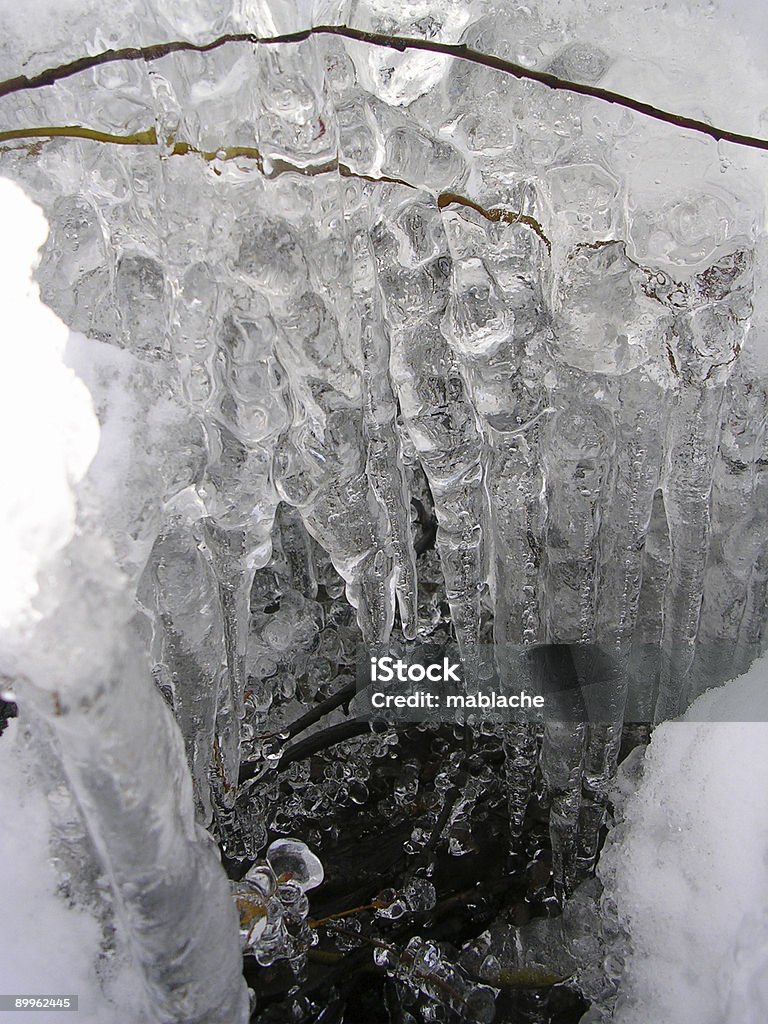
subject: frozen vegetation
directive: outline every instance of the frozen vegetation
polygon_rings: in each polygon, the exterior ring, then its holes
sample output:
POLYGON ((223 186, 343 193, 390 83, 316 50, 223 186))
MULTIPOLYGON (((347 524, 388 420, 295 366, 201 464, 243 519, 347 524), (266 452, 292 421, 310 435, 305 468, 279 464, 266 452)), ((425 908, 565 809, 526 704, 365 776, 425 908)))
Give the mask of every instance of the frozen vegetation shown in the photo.
POLYGON ((11 917, 26 920, 19 940, 3 938, 0 991, 80 991, 82 1020, 226 1024, 299 1022, 584 1021, 746 1024, 768 1010, 763 866, 768 849, 764 636, 768 590, 766 147, 714 141, 708 124, 746 136, 767 135, 760 39, 746 8, 714 3, 492 2, 488 0, 237 2, 198 0, 0 4, 0 306, 3 316, 0 658, 5 715, 16 701, 20 716, 0 741, 4 781, 3 891, 16 888, 11 917), (487 651, 502 682, 557 684, 570 713, 532 722, 369 723, 353 698, 359 661, 388 653, 407 658, 420 643, 437 659, 459 659, 470 682, 482 676, 487 651), (520 65, 519 75, 438 51, 457 43, 520 65), (600 98, 606 89, 675 113, 665 120, 600 98), (327 31, 268 45, 255 37, 346 25, 357 39, 327 31), (431 51, 381 46, 391 34, 429 42, 431 51), (572 83, 557 91, 525 77, 525 68, 572 83))

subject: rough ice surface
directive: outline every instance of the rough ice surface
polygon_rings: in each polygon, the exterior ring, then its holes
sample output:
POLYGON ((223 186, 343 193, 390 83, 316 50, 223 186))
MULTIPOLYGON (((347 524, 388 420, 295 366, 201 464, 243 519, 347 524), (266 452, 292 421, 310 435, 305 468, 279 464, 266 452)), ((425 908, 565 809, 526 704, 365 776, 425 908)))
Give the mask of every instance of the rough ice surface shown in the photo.
MULTIPOLYGON (((125 949, 107 951, 102 926, 94 907, 63 892, 62 875, 53 856, 56 846, 51 807, 34 779, 34 770, 17 734, 21 728, 13 724, 0 747, 0 766, 3 782, 0 792, 0 815, 4 824, 0 835, 0 853, 3 865, 3 920, 14 925, 0 929, 0 984, 5 992, 32 993, 44 990, 54 993, 79 994, 78 1020, 86 1024, 117 1024, 128 1019, 137 1024, 149 1024, 141 996, 141 981, 125 949)), ((40 1011, 34 1017, 41 1024, 50 1024, 59 1019, 59 1011, 40 1011)))
MULTIPOLYGON (((742 674, 764 650, 768 573, 765 470, 768 391, 765 156, 610 104, 443 56, 317 34, 301 42, 260 47, 247 40, 150 59, 111 61, 47 86, 0 96, 0 169, 41 206, 51 227, 36 274, 46 311, 27 282, 23 252, 3 244, 0 287, 7 333, 0 397, 4 481, 0 549, 11 567, 0 588, 0 626, 25 625, 4 640, 4 673, 40 723, 39 749, 60 765, 80 812, 84 862, 106 865, 117 914, 148 986, 150 1011, 160 1020, 238 1020, 248 1014, 239 961, 241 941, 257 964, 305 975, 314 933, 305 888, 321 899, 323 867, 356 813, 386 818, 385 866, 408 864, 393 881, 376 858, 358 887, 389 894, 373 906, 380 926, 442 903, 428 876, 440 858, 473 858, 490 834, 527 873, 532 937, 576 976, 596 1015, 612 1013, 618 972, 598 991, 582 926, 597 911, 595 873, 619 750, 648 736, 630 725, 665 721, 685 711, 706 688, 742 674), (348 709, 359 650, 408 652, 414 639, 461 658, 471 677, 487 644, 504 678, 570 672, 599 686, 599 721, 479 727, 471 736, 370 731, 348 709), (298 882, 269 857, 293 841, 302 849, 298 882), (225 854, 231 893, 205 829, 225 854), (539 814, 548 815, 549 839, 536 837, 539 814), (147 883, 149 862, 168 869, 147 883)), ((744 133, 766 135, 764 67, 744 12, 725 4, 640 5, 581 0, 515 6, 490 0, 154 2, 17 5, 1 0, 0 75, 33 74, 89 53, 180 39, 202 44, 224 33, 277 34, 328 23, 459 44, 744 133)), ((378 969, 413 994, 401 1018, 489 1012, 489 988, 469 983, 469 960, 490 986, 508 971, 515 923, 499 922, 462 951, 422 934, 378 953, 378 969)), ((627 919, 638 940, 617 1013, 651 1014, 654 908, 627 919)), ((38 213, 15 228, 16 186, 1 184, 11 238, 29 241, 30 258, 44 237, 38 213)), ((762 995, 746 985, 720 1013, 757 1015, 762 995)), ((689 964, 705 939, 703 920, 677 942, 689 964)), ((685 890, 675 874, 659 903, 670 922, 685 890)), ((668 827, 681 829, 696 812, 681 793, 668 827)), ((335 936, 334 956, 354 949, 355 920, 335 936)), ((661 726, 650 752, 667 749, 678 726, 661 726)), ((703 750, 727 742, 714 723, 703 750)), ((732 782, 713 777, 713 800, 732 782)), ((630 843, 627 864, 647 855, 630 843)))

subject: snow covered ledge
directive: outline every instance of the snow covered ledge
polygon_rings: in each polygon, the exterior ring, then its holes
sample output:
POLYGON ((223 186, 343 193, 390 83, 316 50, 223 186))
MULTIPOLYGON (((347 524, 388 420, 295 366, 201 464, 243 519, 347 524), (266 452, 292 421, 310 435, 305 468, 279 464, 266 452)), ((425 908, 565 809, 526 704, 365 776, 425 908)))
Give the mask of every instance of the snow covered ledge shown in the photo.
MULTIPOLYGON (((194 820, 191 782, 178 727, 152 681, 146 658, 131 641, 132 596, 107 538, 78 530, 78 510, 74 491, 97 450, 98 426, 86 389, 61 360, 68 330, 40 301, 29 271, 48 230, 41 213, 15 184, 0 179, 0 219, 5 226, 0 254, 0 305, 3 327, 3 373, 0 377, 0 429, 5 440, 1 457, 0 554, 4 569, 0 591, 0 674, 14 685, 23 712, 29 706, 51 728, 60 748, 63 769, 113 892, 119 928, 132 951, 144 985, 151 1020, 192 1024, 242 1024, 248 1017, 248 994, 242 976, 237 914, 214 845, 194 820)), ((13 887, 12 871, 4 861, 4 885, 13 887)), ((50 752, 46 736, 40 735, 41 757, 50 752)))
POLYGON ((745 675, 701 696, 682 719, 656 728, 642 765, 630 763, 619 776, 619 823, 612 831, 599 865, 605 900, 614 902, 621 923, 629 931, 630 947, 612 1020, 617 1024, 648 1024, 651 1020, 673 1024, 761 1024, 768 1019, 768 656, 761 658, 745 675), (639 782, 633 782, 633 769, 643 771, 639 782))

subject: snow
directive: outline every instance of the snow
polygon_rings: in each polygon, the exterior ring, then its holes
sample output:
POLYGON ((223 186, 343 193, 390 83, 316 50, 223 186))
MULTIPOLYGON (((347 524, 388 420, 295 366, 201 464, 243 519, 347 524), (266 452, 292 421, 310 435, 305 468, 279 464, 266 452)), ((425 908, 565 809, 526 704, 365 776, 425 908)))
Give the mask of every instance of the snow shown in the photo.
MULTIPOLYGON (((0 214, 6 242, 0 248, 0 300, 4 329, 0 393, 0 473, 4 484, 0 492, 0 565, 0 645, 7 663, 21 634, 35 621, 34 600, 39 591, 37 573, 74 537, 76 512, 74 488, 86 472, 99 444, 99 429, 87 388, 62 361, 70 331, 39 299, 38 287, 30 281, 38 251, 49 231, 42 213, 17 185, 0 178, 0 214)), ((46 799, 30 768, 17 721, 11 723, 0 744, 0 822, 0 854, 3 912, 0 930, 0 991, 7 994, 79 995, 79 1020, 86 1024, 104 1024, 125 1019, 126 1009, 138 1023, 143 1013, 128 992, 139 990, 130 968, 123 964, 109 968, 116 1002, 109 1002, 96 971, 103 944, 102 927, 86 908, 68 904, 57 891, 60 882, 51 853, 51 815, 46 799)), ((58 1013, 38 1011, 34 1019, 42 1024, 59 1019, 58 1013)))
POLYGON ((75 504, 71 488, 85 473, 98 445, 98 426, 86 388, 64 364, 61 357, 69 334, 67 328, 39 299, 38 288, 30 279, 37 252, 47 236, 47 224, 40 209, 12 182, 0 178, 0 221, 3 225, 5 244, 0 247, 0 305, 3 328, 2 372, 0 382, 0 478, 4 482, 0 492, 0 563, 4 567, 0 582, 0 633, 31 617, 30 604, 38 590, 35 577, 42 564, 65 546, 74 534, 75 504))
POLYGON ((70 331, 63 360, 86 385, 94 401, 100 428, 100 445, 78 494, 91 515, 90 528, 106 534, 112 543, 119 566, 132 577, 142 571, 161 521, 164 504, 182 485, 179 481, 192 481, 202 457, 202 433, 173 396, 168 372, 163 365, 144 360, 126 350, 70 331))
MULTIPOLYGON (((614 1017, 615 1024, 762 1024, 768 1017, 768 681, 768 656, 764 656, 743 676, 701 696, 682 719, 656 728, 645 758, 643 774, 637 790, 622 801, 623 822, 614 829, 599 866, 608 899, 615 901, 620 918, 630 932, 631 948, 614 1017)), ((632 789, 626 771, 619 788, 632 789)))

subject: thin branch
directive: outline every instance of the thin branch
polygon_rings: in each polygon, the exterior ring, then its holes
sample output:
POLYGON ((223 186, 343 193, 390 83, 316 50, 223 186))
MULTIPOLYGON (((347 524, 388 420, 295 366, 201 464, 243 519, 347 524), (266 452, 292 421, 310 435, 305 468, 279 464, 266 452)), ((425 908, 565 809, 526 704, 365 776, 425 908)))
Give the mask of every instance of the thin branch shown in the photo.
POLYGON ((397 958, 399 962, 411 965, 419 977, 429 980, 433 985, 439 988, 458 1001, 463 1001, 462 993, 447 981, 419 962, 413 954, 390 943, 374 937, 360 933, 336 924, 328 923, 326 927, 346 937, 356 939, 361 942, 393 953, 397 958))
POLYGON ((292 763, 306 759, 337 744, 358 736, 370 733, 371 722, 367 719, 353 718, 329 727, 318 733, 314 733, 285 750, 278 763, 277 770, 282 771, 292 763))
POLYGON ((75 138, 122 146, 156 146, 158 141, 155 129, 151 128, 126 135, 118 135, 77 125, 66 126, 46 126, 14 129, 0 132, 0 143, 15 140, 34 139, 75 138))
POLYGON ((515 223, 523 223, 532 229, 544 243, 551 255, 551 243, 538 220, 531 216, 502 207, 496 207, 486 208, 468 198, 455 193, 447 192, 439 194, 437 201, 438 208, 442 210, 451 205, 460 205, 478 213, 490 222, 510 224, 515 223))
POLYGON ((176 52, 209 52, 231 43, 252 41, 252 37, 246 33, 223 35, 205 44, 195 44, 184 41, 174 41, 142 47, 128 47, 104 51, 94 55, 85 56, 64 64, 50 68, 30 77, 22 75, 0 82, 0 97, 11 94, 52 85, 60 81, 96 67, 112 63, 137 61, 152 62, 176 52))
POLYGON ((382 940, 331 922, 326 922, 325 927, 345 937, 351 938, 365 944, 399 954, 398 948, 392 944, 382 940))
POLYGON ((509 75, 519 80, 532 81, 557 91, 563 91, 617 105, 646 117, 707 136, 715 140, 755 149, 768 150, 768 140, 724 129, 700 120, 660 108, 627 95, 593 85, 562 78, 545 71, 539 71, 466 46, 413 37, 404 37, 360 30, 343 25, 323 25, 277 36, 263 37, 245 33, 227 34, 203 44, 176 41, 146 46, 109 50, 48 69, 31 77, 21 75, 0 83, 0 97, 50 85, 101 65, 124 61, 142 61, 150 63, 176 52, 210 52, 231 43, 247 43, 254 46, 292 44, 303 42, 314 36, 329 35, 401 52, 415 50, 451 57, 509 75))
MULTIPOLYGON (((370 722, 366 719, 356 718, 347 720, 311 735, 286 749, 278 761, 276 768, 278 772, 283 771, 292 763, 306 759, 341 742, 370 732, 370 722)), ((241 785, 258 774, 264 766, 259 762, 246 762, 240 767, 239 782, 241 785)))
POLYGON ((394 900, 377 900, 334 913, 318 919, 308 919, 307 924, 312 928, 316 928, 327 925, 329 923, 352 916, 365 911, 373 910, 384 909, 390 906, 394 900))
MULTIPOLYGON (((252 146, 222 146, 214 150, 201 150, 189 142, 176 140, 172 136, 166 138, 164 156, 176 156, 197 155, 210 163, 241 158, 253 160, 264 177, 271 179, 287 172, 297 173, 305 176, 316 176, 336 171, 341 177, 352 178, 372 183, 398 184, 416 191, 417 186, 397 177, 383 175, 375 177, 358 172, 337 159, 330 159, 317 165, 300 165, 281 159, 270 159, 267 166, 260 150, 252 146)), ((0 131, 0 144, 10 141, 29 139, 51 140, 57 138, 81 139, 108 144, 127 146, 159 146, 159 140, 154 127, 124 135, 118 135, 78 125, 60 126, 34 126, 0 131)), ((465 206, 471 202, 465 199, 465 206)))
POLYGON ((356 681, 344 685, 332 695, 321 702, 286 727, 286 731, 289 738, 296 736, 340 706, 349 704, 358 691, 358 685, 356 681))
MULTIPOLYGON (((222 146, 216 150, 204 151, 185 141, 177 141, 171 137, 166 140, 165 155, 174 156, 196 155, 210 163, 241 159, 252 159, 261 174, 270 180, 288 171, 310 177, 335 172, 341 177, 377 184, 396 184, 415 191, 419 188, 406 180, 385 175, 374 177, 356 171, 336 158, 317 165, 298 165, 282 160, 271 161, 266 168, 261 152, 255 147, 239 146, 222 146)), ((124 146, 159 146, 155 127, 125 135, 117 135, 77 125, 21 128, 0 132, 0 143, 29 139, 48 141, 57 138, 79 139, 124 146)), ((503 206, 485 207, 466 197, 450 192, 437 194, 436 203, 441 211, 452 205, 459 205, 476 212, 490 222, 507 224, 524 223, 542 239, 551 255, 551 243, 538 219, 503 206)), ((289 727, 288 734, 293 735, 351 698, 358 690, 354 682, 324 703, 325 710, 312 709, 296 723, 300 728, 289 727)))

